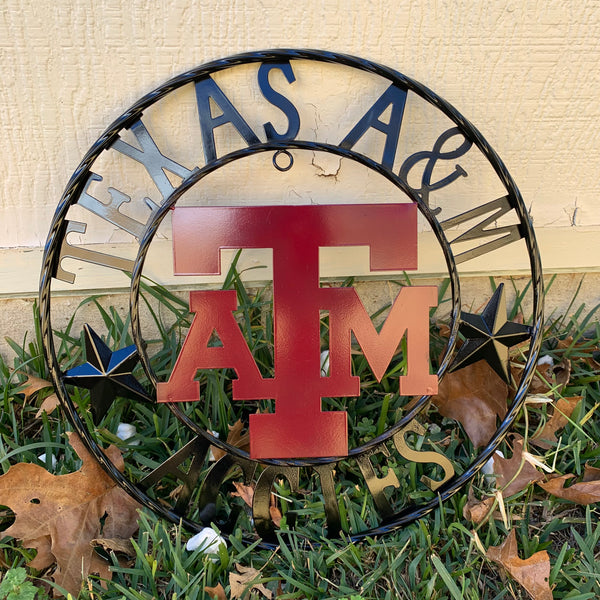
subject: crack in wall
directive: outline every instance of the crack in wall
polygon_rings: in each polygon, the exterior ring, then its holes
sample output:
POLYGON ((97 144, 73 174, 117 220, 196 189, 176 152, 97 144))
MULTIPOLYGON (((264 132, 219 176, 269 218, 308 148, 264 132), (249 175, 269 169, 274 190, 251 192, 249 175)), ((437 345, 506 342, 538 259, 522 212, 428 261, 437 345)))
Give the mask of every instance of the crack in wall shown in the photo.
POLYGON ((333 168, 329 165, 324 166, 320 164, 316 161, 316 155, 314 152, 311 161, 311 165, 317 169, 317 173, 316 173, 318 177, 333 178, 337 184, 339 174, 341 169, 341 157, 336 157, 337 164, 333 168))

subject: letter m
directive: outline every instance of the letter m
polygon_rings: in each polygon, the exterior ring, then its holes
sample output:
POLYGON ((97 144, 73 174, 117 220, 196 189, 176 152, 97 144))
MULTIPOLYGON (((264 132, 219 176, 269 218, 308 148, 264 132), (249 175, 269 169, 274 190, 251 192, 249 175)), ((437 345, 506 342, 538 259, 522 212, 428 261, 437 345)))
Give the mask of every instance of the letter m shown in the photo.
POLYGON ((429 395, 437 393, 438 385, 437 375, 429 374, 429 308, 437 305, 437 289, 433 286, 402 287, 392 306, 385 322, 378 333, 354 289, 348 288, 323 290, 324 294, 329 297, 330 315, 330 366, 332 378, 343 377, 350 363, 351 334, 353 333, 376 379, 381 381, 402 340, 406 335, 406 374, 399 377, 399 394, 404 395, 429 395))

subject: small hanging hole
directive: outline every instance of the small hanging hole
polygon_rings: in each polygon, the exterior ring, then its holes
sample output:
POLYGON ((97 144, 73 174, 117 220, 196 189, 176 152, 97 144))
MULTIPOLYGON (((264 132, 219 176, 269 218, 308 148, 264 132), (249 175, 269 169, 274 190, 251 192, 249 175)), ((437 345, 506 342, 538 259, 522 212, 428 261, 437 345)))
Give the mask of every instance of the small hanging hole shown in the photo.
POLYGON ((279 150, 274 154, 273 159, 273 164, 275 168, 281 172, 284 172, 289 170, 293 167, 294 159, 290 152, 286 150, 279 150), (282 161, 278 161, 278 156, 282 154, 288 157, 288 165, 283 165, 279 163, 282 161))

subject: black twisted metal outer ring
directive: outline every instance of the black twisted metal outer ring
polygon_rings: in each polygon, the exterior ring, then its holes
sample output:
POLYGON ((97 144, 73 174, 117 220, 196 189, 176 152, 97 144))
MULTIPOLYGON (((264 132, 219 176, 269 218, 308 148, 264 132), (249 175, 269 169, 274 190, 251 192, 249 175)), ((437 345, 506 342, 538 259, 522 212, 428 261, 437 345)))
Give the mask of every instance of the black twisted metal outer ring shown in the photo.
MULTIPOLYGON (((476 145, 491 165, 508 192, 512 207, 517 214, 530 259, 533 302, 533 320, 530 348, 520 384, 512 404, 491 440, 480 454, 460 476, 453 478, 436 490, 438 496, 419 506, 408 506, 385 521, 378 527, 347 536, 346 540, 355 541, 365 537, 382 534, 426 515, 452 496, 476 474, 492 455, 509 430, 525 400, 527 389, 534 373, 540 347, 543 322, 543 289, 541 263, 533 228, 519 190, 502 161, 477 129, 447 102, 428 88, 395 70, 370 61, 344 54, 314 50, 279 49, 241 54, 211 62, 175 77, 142 98, 110 125, 89 150, 71 177, 55 213, 46 243, 40 280, 40 321, 44 354, 61 403, 74 428, 108 474, 133 497, 142 504, 171 521, 181 522, 193 530, 199 530, 201 525, 168 509, 146 494, 125 477, 107 458, 83 423, 67 393, 55 352, 51 324, 51 280, 57 269, 60 256, 60 242, 65 234, 66 218, 69 208, 76 203, 85 186, 91 167, 99 155, 116 141, 121 130, 130 127, 150 105, 181 86, 207 77, 216 72, 240 65, 252 63, 286 61, 295 59, 334 63, 372 73, 412 91, 437 108, 456 124, 466 139, 476 145)), ((285 141, 278 148, 276 144, 251 146, 242 153, 293 148, 293 142, 285 141)), ((346 156, 371 168, 368 158, 354 153, 350 153, 346 156)), ((343 155, 338 147, 326 148, 321 144, 316 150, 330 151, 343 155)), ((376 169, 389 179, 395 176, 378 164, 376 169)), ((442 373, 447 367, 451 353, 447 353, 442 366, 442 373)), ((456 323, 453 322, 452 344, 456 337, 456 323)), ((302 143, 298 142, 298 149, 311 149, 301 147, 302 143)), ((262 543, 268 548, 272 544, 262 543)), ((415 201, 414 194, 408 194, 415 201)))

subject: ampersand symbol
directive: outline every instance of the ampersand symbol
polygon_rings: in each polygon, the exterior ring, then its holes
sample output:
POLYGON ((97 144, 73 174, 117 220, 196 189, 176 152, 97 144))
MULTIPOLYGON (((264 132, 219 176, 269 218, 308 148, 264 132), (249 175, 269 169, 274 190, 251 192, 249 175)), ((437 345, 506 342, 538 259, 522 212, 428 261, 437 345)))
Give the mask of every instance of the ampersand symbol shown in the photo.
MULTIPOLYGON (((421 188, 410 188, 418 194, 425 204, 429 207, 429 195, 431 191, 440 189, 450 184, 460 177, 466 177, 467 173, 459 164, 455 165, 455 170, 445 177, 436 182, 431 183, 431 176, 434 168, 438 160, 450 160, 458 158, 464 155, 472 147, 472 142, 465 138, 462 144, 452 151, 442 152, 442 147, 448 140, 456 135, 464 135, 458 128, 451 128, 441 134, 435 143, 432 151, 421 151, 414 154, 407 158, 400 168, 399 177, 408 184, 408 175, 411 169, 419 162, 423 160, 428 160, 421 179, 421 188)), ((431 212, 435 215, 442 211, 442 209, 438 207, 431 212)))

